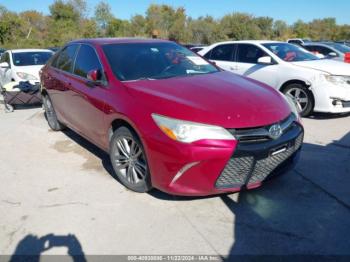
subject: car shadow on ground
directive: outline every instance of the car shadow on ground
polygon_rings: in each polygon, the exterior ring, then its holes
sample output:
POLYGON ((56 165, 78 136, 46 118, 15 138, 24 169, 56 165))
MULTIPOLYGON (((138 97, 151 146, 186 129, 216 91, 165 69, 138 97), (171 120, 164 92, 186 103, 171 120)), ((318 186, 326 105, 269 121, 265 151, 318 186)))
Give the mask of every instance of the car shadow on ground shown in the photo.
POLYGON ((305 118, 313 119, 322 120, 336 119, 341 118, 345 118, 350 116, 350 113, 333 114, 323 113, 313 113, 313 114, 305 118))
POLYGON ((344 158, 330 159, 337 168, 332 171, 327 170, 328 165, 322 159, 303 157, 303 152, 300 163, 295 170, 270 181, 260 188, 247 192, 241 192, 236 199, 229 195, 221 195, 221 199, 234 216, 234 229, 233 236, 234 242, 229 252, 229 258, 237 256, 235 261, 247 261, 246 254, 253 255, 250 259, 269 261, 333 261, 341 259, 345 261, 349 258, 350 252, 350 206, 346 199, 346 186, 350 181, 348 177, 350 168, 350 148, 339 150, 336 145, 350 137, 350 132, 340 140, 325 146, 305 143, 303 148, 307 151, 316 153, 322 151, 334 152, 329 154, 344 154, 344 158), (306 173, 303 169, 304 161, 308 161, 307 165, 312 167, 314 174, 306 173), (277 257, 260 257, 263 255, 277 255, 277 257), (317 179, 311 175, 318 175, 317 179), (328 179, 321 178, 328 175, 328 179), (348 162, 344 163, 347 158, 348 162), (343 193, 339 192, 343 189, 343 193))
MULTIPOLYGON (((85 262, 87 261, 81 245, 79 241, 76 236, 71 234, 65 235, 58 235, 50 234, 40 237, 30 234, 28 234, 18 243, 14 252, 14 253, 9 260, 9 262, 20 262, 24 261, 33 262, 37 262, 42 261, 40 256, 44 255, 43 253, 51 249, 59 247, 62 248, 62 247, 67 249, 67 255, 71 257, 73 261, 78 262, 85 262)), ((59 256, 56 261, 60 261, 59 256)))
MULTIPOLYGON (((337 254, 350 256, 350 206, 345 195, 347 186, 350 182, 349 174, 350 166, 350 151, 348 146, 338 147, 350 138, 350 131, 346 136, 325 146, 304 142, 300 161, 294 170, 268 181, 261 187, 253 190, 227 195, 203 197, 189 197, 173 196, 157 190, 152 190, 149 195, 158 199, 166 201, 194 201, 212 198, 220 198, 222 202, 232 214, 234 218, 233 244, 227 255, 232 256, 242 256, 246 262, 244 255, 257 255, 251 259, 261 259, 260 255, 332 255, 337 254), (342 190, 343 196, 339 194, 342 190)), ((116 178, 107 153, 92 144, 74 132, 67 129, 64 133, 71 139, 99 158, 107 172, 114 178, 116 178)), ((288 258, 292 260, 296 257, 284 257, 283 261, 288 258)))

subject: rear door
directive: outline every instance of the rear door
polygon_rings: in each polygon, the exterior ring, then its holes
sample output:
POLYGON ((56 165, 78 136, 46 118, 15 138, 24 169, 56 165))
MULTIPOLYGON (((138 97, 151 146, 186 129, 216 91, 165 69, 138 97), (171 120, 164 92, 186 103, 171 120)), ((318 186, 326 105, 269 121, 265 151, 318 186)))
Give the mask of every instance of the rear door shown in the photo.
POLYGON ((49 94, 54 106, 57 115, 60 120, 64 122, 70 126, 74 126, 75 122, 75 118, 71 113, 71 105, 68 101, 68 94, 70 89, 70 85, 72 77, 72 71, 76 53, 78 48, 78 44, 71 44, 62 49, 57 56, 55 56, 51 63, 50 68, 42 77, 42 81, 45 87, 49 94))
POLYGON ((235 44, 220 44, 215 47, 207 53, 204 57, 211 61, 215 62, 217 66, 223 69, 224 70, 234 72, 235 67, 234 69, 235 64, 233 60, 236 46, 235 44))
MULTIPOLYGON (((277 63, 272 65, 258 64, 258 59, 265 56, 270 56, 266 52, 256 45, 244 43, 240 44, 237 44, 237 49, 235 59, 236 63, 235 68, 235 72, 241 75, 252 78, 256 80, 267 84, 273 87, 277 88, 279 81, 279 77, 278 70, 279 66, 277 63)), ((270 58, 274 61, 272 57, 270 58)))
POLYGON ((73 72, 74 76, 71 80, 67 100, 70 105, 70 112, 74 117, 75 124, 77 131, 84 135, 97 144, 101 145, 103 144, 104 132, 103 126, 104 120, 104 99, 107 95, 107 82, 105 77, 103 68, 96 51, 93 46, 86 44, 81 44, 80 46, 75 60, 73 72), (100 70, 102 80, 100 85, 92 85, 90 80, 88 80, 87 75, 90 70, 100 70))

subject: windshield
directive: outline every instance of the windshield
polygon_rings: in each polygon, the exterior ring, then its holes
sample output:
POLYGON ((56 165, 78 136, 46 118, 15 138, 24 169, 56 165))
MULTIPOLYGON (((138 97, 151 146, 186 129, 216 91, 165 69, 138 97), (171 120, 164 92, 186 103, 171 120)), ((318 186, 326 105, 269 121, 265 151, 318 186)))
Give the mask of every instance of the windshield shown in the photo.
POLYGON ((347 46, 342 44, 336 43, 326 43, 326 45, 327 45, 334 48, 335 49, 343 53, 347 53, 350 52, 350 47, 347 46))
POLYGON ((281 59, 288 62, 308 61, 313 60, 319 60, 319 58, 309 52, 303 48, 302 48, 298 46, 286 43, 267 43, 262 45, 267 48, 281 59))
POLYGON ((113 72, 118 79, 122 81, 138 80, 143 79, 161 79, 182 76, 186 76, 218 72, 219 70, 205 60, 188 49, 174 43, 125 43, 123 44, 112 44, 104 45, 103 48, 113 72))
POLYGON ((13 63, 16 66, 23 66, 40 65, 44 65, 52 55, 54 53, 50 52, 20 52, 16 53, 12 53, 13 63))

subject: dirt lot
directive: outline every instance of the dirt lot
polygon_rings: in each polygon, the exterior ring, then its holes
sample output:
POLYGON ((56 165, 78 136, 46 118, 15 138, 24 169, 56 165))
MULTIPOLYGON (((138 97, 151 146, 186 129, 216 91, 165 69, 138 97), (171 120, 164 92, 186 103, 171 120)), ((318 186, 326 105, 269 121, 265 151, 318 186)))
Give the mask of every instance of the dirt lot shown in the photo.
POLYGON ((64 254, 71 252, 79 254, 216 254, 224 255, 231 254, 350 254, 350 115, 344 116, 317 115, 313 118, 305 119, 306 137, 301 160, 296 169, 266 184, 261 188, 253 191, 207 198, 188 198, 174 197, 155 190, 149 194, 139 194, 128 191, 113 178, 107 155, 71 131, 55 133, 49 130, 41 108, 33 108, 6 114, 0 111, 0 254, 21 254, 25 253, 64 254))

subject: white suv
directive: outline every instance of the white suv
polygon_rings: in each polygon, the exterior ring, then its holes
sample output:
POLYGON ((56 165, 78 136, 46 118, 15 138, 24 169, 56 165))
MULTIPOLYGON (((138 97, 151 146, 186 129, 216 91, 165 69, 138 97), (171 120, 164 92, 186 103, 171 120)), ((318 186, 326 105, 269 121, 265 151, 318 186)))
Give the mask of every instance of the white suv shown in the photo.
POLYGON ((289 96, 295 101, 302 116, 308 116, 312 111, 332 113, 343 113, 350 112, 350 64, 329 60, 320 59, 301 47, 283 42, 269 41, 228 41, 214 44, 201 50, 199 54, 214 62, 220 67, 225 70, 252 78, 275 88, 289 96))
POLYGON ((18 49, 14 50, 8 50, 3 53, 0 60, 0 85, 4 86, 9 83, 12 82, 28 81, 32 84, 39 83, 39 71, 47 61, 53 54, 52 50, 42 49, 18 49))

